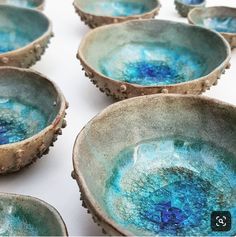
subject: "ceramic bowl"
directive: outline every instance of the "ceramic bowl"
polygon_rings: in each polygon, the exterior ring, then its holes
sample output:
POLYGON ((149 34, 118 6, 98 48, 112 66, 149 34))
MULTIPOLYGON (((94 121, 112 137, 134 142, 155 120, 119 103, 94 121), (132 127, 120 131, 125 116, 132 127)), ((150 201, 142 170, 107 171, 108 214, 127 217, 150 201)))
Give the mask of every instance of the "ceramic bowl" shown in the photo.
POLYGON ((42 155, 47 153, 49 148, 61 133, 61 128, 66 126, 64 119, 66 107, 68 106, 63 95, 54 83, 50 81, 44 76, 36 72, 26 69, 20 69, 8 67, 2 67, 0 70, 0 155, 0 174, 3 174, 17 171, 41 157, 42 155))
POLYGON ((23 68, 29 67, 36 63, 40 59, 46 48, 52 35, 52 27, 51 23, 47 17, 42 13, 35 10, 6 5, 0 5, 0 66, 8 66, 25 67, 23 68))
POLYGON ((224 38, 216 32, 201 27, 180 23, 161 20, 140 20, 104 26, 89 32, 82 40, 77 56, 86 72, 86 74, 91 80, 101 91, 118 99, 123 99, 142 95, 162 93, 200 94, 210 88, 212 85, 217 83, 217 79, 229 64, 231 51, 230 47, 224 38))
POLYGON ((132 20, 139 19, 149 19, 153 18, 158 14, 161 7, 159 0, 99 0, 74 0, 74 6, 82 21, 83 21, 92 28, 104 25, 132 20))
POLYGON ((68 236, 67 230, 65 224, 60 215, 53 207, 43 201, 32 197, 19 195, 0 193, 0 236, 68 236))
POLYGON ((175 0, 175 5, 177 10, 181 16, 186 17, 188 16, 188 14, 192 9, 197 8, 201 8, 205 7, 206 3, 206 0, 175 0))
POLYGON ((73 154, 74 170, 72 174, 79 184, 83 202, 93 216, 95 221, 102 226, 109 235, 146 236, 205 236, 216 235, 211 229, 210 220, 212 210, 219 210, 230 211, 232 216, 232 229, 226 235, 235 236, 236 232, 236 203, 235 198, 236 182, 236 107, 210 98, 190 95, 151 95, 138 97, 113 104, 98 115, 81 131, 76 140, 73 154))
POLYGON ((221 6, 217 7, 211 7, 198 9, 194 9, 189 13, 188 18, 189 22, 192 24, 203 26, 210 29, 215 30, 222 34, 227 41, 228 41, 232 48, 236 48, 236 8, 224 7, 219 7, 221 6))
POLYGON ((0 0, 0 4, 4 4, 11 5, 19 7, 29 8, 33 8, 38 10, 42 10, 44 9, 45 1, 46 0, 0 0))

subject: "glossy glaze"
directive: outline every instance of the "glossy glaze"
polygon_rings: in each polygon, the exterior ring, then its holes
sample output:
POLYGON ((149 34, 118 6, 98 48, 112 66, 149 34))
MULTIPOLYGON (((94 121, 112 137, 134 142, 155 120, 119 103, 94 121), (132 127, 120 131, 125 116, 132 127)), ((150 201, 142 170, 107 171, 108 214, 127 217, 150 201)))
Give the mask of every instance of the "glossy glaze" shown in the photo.
POLYGON ((124 227, 138 233, 157 235, 193 236, 196 235, 221 235, 221 233, 215 233, 211 231, 210 222, 210 217, 213 210, 226 210, 231 211, 233 220, 231 234, 236 233, 236 199, 233 194, 236 190, 236 174, 234 169, 226 161, 236 159, 234 155, 221 148, 213 144, 194 139, 177 137, 168 138, 144 141, 132 147, 128 147, 121 151, 115 159, 116 164, 112 171, 112 175, 106 184, 107 189, 106 198, 107 209, 111 217, 118 223, 124 227))

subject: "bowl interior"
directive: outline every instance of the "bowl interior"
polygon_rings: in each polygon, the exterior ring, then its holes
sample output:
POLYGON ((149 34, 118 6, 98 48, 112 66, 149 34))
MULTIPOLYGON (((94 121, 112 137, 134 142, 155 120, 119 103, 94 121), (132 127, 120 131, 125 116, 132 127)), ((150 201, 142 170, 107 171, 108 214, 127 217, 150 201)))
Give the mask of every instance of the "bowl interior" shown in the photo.
POLYGON ((96 70, 101 74, 114 80, 147 86, 165 85, 176 84, 193 80, 207 75, 223 63, 227 57, 228 51, 226 44, 221 37, 215 33, 199 27, 190 26, 185 24, 156 20, 149 20, 147 21, 134 21, 126 23, 107 26, 93 31, 87 35, 80 49, 81 54, 89 66, 96 70))
POLYGON ((177 1, 187 5, 199 5, 204 3, 206 1, 204 0, 177 0, 177 1))
POLYGON ((31 72, 27 73, 23 71, 13 70, 0 70, 0 145, 17 142, 28 138, 38 133, 52 123, 59 111, 61 102, 58 93, 52 83, 38 75, 31 72))
POLYGON ((158 6, 158 4, 157 0, 117 0, 75 0, 75 4, 80 7, 80 9, 87 13, 88 13, 101 16, 122 17, 134 15, 138 15, 143 14, 150 11, 154 9, 158 6))
POLYGON ((45 16, 40 12, 22 8, 12 7, 14 6, 1 5, 0 8, 0 53, 4 53, 18 49, 23 47, 32 42, 44 34, 48 30, 49 26, 49 22, 45 16))
POLYGON ((57 212, 51 208, 47 207, 45 204, 38 200, 23 197, 9 196, 0 195, 0 234, 3 236, 61 236, 65 235, 65 231, 63 222, 57 212))
POLYGON ((194 23, 195 24, 199 25, 224 33, 235 33, 236 35, 236 8, 220 7, 213 7, 209 8, 197 9, 190 13, 190 18, 194 23))
POLYGON ((150 96, 131 99, 112 106, 93 120, 81 133, 75 146, 75 152, 74 163, 76 171, 84 179, 83 188, 88 189, 90 202, 96 202, 101 213, 115 223, 118 228, 128 231, 136 235, 179 235, 183 236, 206 235, 216 235, 211 230, 210 219, 212 211, 219 210, 230 211, 232 216, 232 230, 226 234, 232 235, 236 233, 236 201, 235 197, 236 187, 236 109, 230 106, 215 103, 214 101, 203 98, 184 96, 150 96))
POLYGON ((39 7, 43 2, 43 0, 0 0, 0 4, 7 4, 16 6, 20 7, 35 8, 39 7))

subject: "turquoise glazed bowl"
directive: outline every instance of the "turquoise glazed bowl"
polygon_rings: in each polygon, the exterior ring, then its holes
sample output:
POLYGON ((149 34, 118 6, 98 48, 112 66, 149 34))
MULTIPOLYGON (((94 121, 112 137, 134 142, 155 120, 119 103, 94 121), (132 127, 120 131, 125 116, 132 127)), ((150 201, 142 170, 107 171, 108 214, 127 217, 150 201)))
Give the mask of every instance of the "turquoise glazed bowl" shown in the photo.
POLYGON ((32 197, 20 195, 6 194, 2 193, 0 196, 0 235, 3 236, 68 236, 67 230, 65 224, 60 215, 53 207, 46 203, 38 199, 32 197))
POLYGON ((39 10, 43 10, 45 2, 45 0, 0 0, 0 4, 4 4, 11 5, 19 7, 29 8, 33 8, 39 10))
POLYGON ((159 0, 74 0, 74 6, 82 21, 83 21, 92 28, 104 25, 132 20, 143 19, 147 19, 154 18, 158 14, 161 7, 159 0))
POLYGON ((46 48, 52 35, 52 27, 51 23, 47 17, 42 13, 38 11, 24 8, 19 8, 14 6, 4 5, 0 5, 0 66, 6 66, 29 67, 34 64, 40 59, 46 48))
POLYGON ((223 6, 219 6, 217 7, 211 7, 198 9, 194 9, 189 13, 188 18, 189 22, 195 25, 197 25, 205 27, 216 31, 222 34, 227 41, 228 41, 232 48, 236 48, 236 8, 225 7, 223 6))
POLYGON ((188 16, 188 14, 192 9, 197 8, 201 8, 205 7, 206 3, 206 0, 175 0, 175 5, 177 10, 181 16, 186 17, 188 16))
POLYGON ((0 155, 0 174, 3 174, 17 171, 35 161, 43 155, 48 153, 50 146, 57 140, 57 136, 62 133, 61 129, 66 125, 64 120, 67 103, 63 95, 54 83, 50 81, 44 76, 36 72, 26 69, 21 69, 9 67, 0 67, 0 155))
POLYGON ((229 65, 231 50, 225 39, 218 33, 201 27, 180 23, 162 20, 140 20, 104 26, 89 32, 82 40, 77 56, 91 81, 105 93, 119 99, 123 99, 143 95, 161 93, 200 94, 210 88, 217 80, 229 65))
POLYGON ((236 107, 210 98, 186 95, 150 95, 148 96, 138 97, 113 104, 98 115, 84 127, 76 139, 73 156, 74 168, 72 175, 77 181, 80 187, 82 200, 95 219, 109 235, 143 236, 147 235, 158 236, 226 236, 236 236, 236 200, 235 196, 236 188, 236 107), (211 212, 220 210, 230 212, 232 217, 232 229, 227 232, 212 232, 211 227, 211 212))

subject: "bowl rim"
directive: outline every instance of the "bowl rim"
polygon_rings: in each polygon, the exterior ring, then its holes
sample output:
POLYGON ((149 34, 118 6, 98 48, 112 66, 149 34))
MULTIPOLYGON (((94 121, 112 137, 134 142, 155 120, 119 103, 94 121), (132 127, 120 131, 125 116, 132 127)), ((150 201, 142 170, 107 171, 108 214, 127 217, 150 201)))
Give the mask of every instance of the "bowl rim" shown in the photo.
POLYGON ((185 23, 167 20, 151 19, 144 19, 140 20, 133 20, 125 22, 118 23, 101 26, 91 30, 87 33, 85 35, 82 39, 80 43, 79 48, 77 51, 77 58, 83 62, 89 69, 91 71, 95 71, 98 76, 103 78, 109 81, 120 83, 126 85, 130 85, 135 88, 139 89, 146 88, 152 89, 157 88, 162 88, 164 87, 173 88, 177 86, 183 86, 191 84, 193 82, 198 81, 202 81, 206 80, 212 75, 219 70, 230 61, 231 57, 231 48, 229 44, 225 38, 219 33, 210 29, 208 29, 204 27, 196 25, 192 25, 185 23), (116 80, 110 77, 104 75, 93 67, 93 66, 88 63, 83 54, 83 50, 85 46, 86 43, 91 36, 92 35, 97 33, 100 31, 106 30, 108 28, 118 27, 122 27, 123 25, 135 23, 139 23, 140 22, 156 22, 158 25, 158 22, 163 22, 167 24, 179 25, 183 25, 184 27, 193 28, 198 28, 204 30, 204 31, 216 34, 223 42, 225 46, 227 54, 227 56, 221 64, 219 65, 209 73, 207 75, 191 80, 184 82, 174 84, 170 84, 147 86, 139 84, 136 84, 118 80, 116 80))
POLYGON ((46 30, 42 35, 38 37, 34 40, 22 47, 18 48, 14 50, 9 51, 2 53, 0 53, 0 58, 9 57, 13 57, 19 53, 23 52, 23 51, 28 49, 33 46, 37 45, 40 41, 45 40, 43 39, 49 36, 47 35, 53 35, 52 23, 50 19, 42 12, 36 9, 32 9, 28 8, 19 7, 11 5, 4 4, 0 4, 0 10, 1 8, 10 9, 14 9, 18 11, 22 11, 22 13, 27 12, 25 11, 31 12, 36 15, 46 20, 47 24, 48 25, 46 30))
POLYGON ((38 198, 32 196, 26 195, 17 194, 11 193, 0 192, 0 202, 2 197, 10 200, 15 199, 16 201, 21 200, 27 201, 29 200, 35 202, 33 203, 38 203, 45 207, 47 209, 51 212, 58 223, 59 223, 61 231, 63 235, 64 236, 68 236, 68 231, 65 223, 61 215, 57 210, 56 208, 44 201, 38 198))
POLYGON ((118 16, 100 15, 88 12, 81 8, 78 3, 78 0, 74 0, 73 3, 74 7, 83 13, 86 14, 97 17, 101 17, 112 19, 118 19, 123 20, 133 18, 140 18, 147 14, 151 14, 155 12, 161 8, 161 4, 160 0, 155 0, 156 4, 155 8, 150 9, 150 10, 145 12, 141 14, 134 14, 126 16, 118 16))
POLYGON ((57 94, 60 100, 61 105, 56 116, 49 125, 45 126, 42 130, 32 136, 28 138, 14 143, 10 143, 2 145, 0 145, 0 152, 2 148, 3 149, 10 149, 15 147, 16 146, 23 146, 40 137, 47 133, 49 131, 57 127, 61 117, 63 117, 64 112, 67 106, 67 102, 62 92, 56 84, 44 75, 32 69, 20 68, 8 66, 3 66, 5 67, 0 67, 0 71, 8 70, 23 73, 34 75, 39 77, 36 79, 48 82, 50 84, 57 94))
POLYGON ((130 236, 134 236, 134 234, 127 230, 122 227, 109 217, 105 211, 101 207, 90 191, 85 180, 81 171, 80 170, 80 162, 78 158, 79 152, 79 148, 84 139, 85 135, 85 129, 90 128, 91 124, 98 121, 103 117, 107 116, 114 110, 121 108, 125 106, 128 107, 129 103, 134 103, 138 105, 140 100, 158 99, 165 98, 185 99, 187 100, 192 99, 209 103, 212 105, 220 106, 226 108, 234 110, 236 113, 236 106, 232 104, 213 98, 205 96, 192 95, 172 94, 154 94, 152 95, 148 95, 136 97, 131 98, 126 100, 120 101, 110 105, 91 119, 83 128, 78 134, 74 143, 72 156, 73 164, 73 168, 72 175, 76 180, 79 185, 81 196, 88 204, 92 211, 102 222, 111 227, 121 235, 130 236))
POLYGON ((174 1, 185 6, 188 6, 193 7, 191 6, 196 7, 201 7, 205 6, 206 2, 206 0, 203 0, 201 3, 197 4, 184 3, 182 0, 176 0, 174 1))
MULTIPOLYGON (((196 26, 200 26, 194 21, 193 16, 194 15, 198 13, 201 13, 206 12, 211 9, 216 9, 218 10, 223 9, 234 10, 236 15, 236 8, 225 6, 210 6, 212 7, 199 8, 195 8, 193 9, 189 12, 187 17, 190 24, 192 24, 196 26)), ((213 31, 217 32, 217 33, 226 35, 231 36, 236 36, 236 31, 235 33, 229 32, 220 32, 215 30, 211 28, 209 28, 205 26, 202 26, 213 31)), ((202 17, 199 18, 203 19, 202 17)), ((236 17, 235 18, 236 20, 236 17)))
MULTIPOLYGON (((24 7, 21 8, 33 9, 36 9, 40 11, 43 10, 45 4, 45 0, 38 0, 39 4, 37 4, 37 6, 32 8, 24 7)), ((15 6, 15 5, 7 3, 1 3, 0 1, 0 6, 3 5, 15 6)), ((17 6, 20 7, 22 6, 17 6)))

